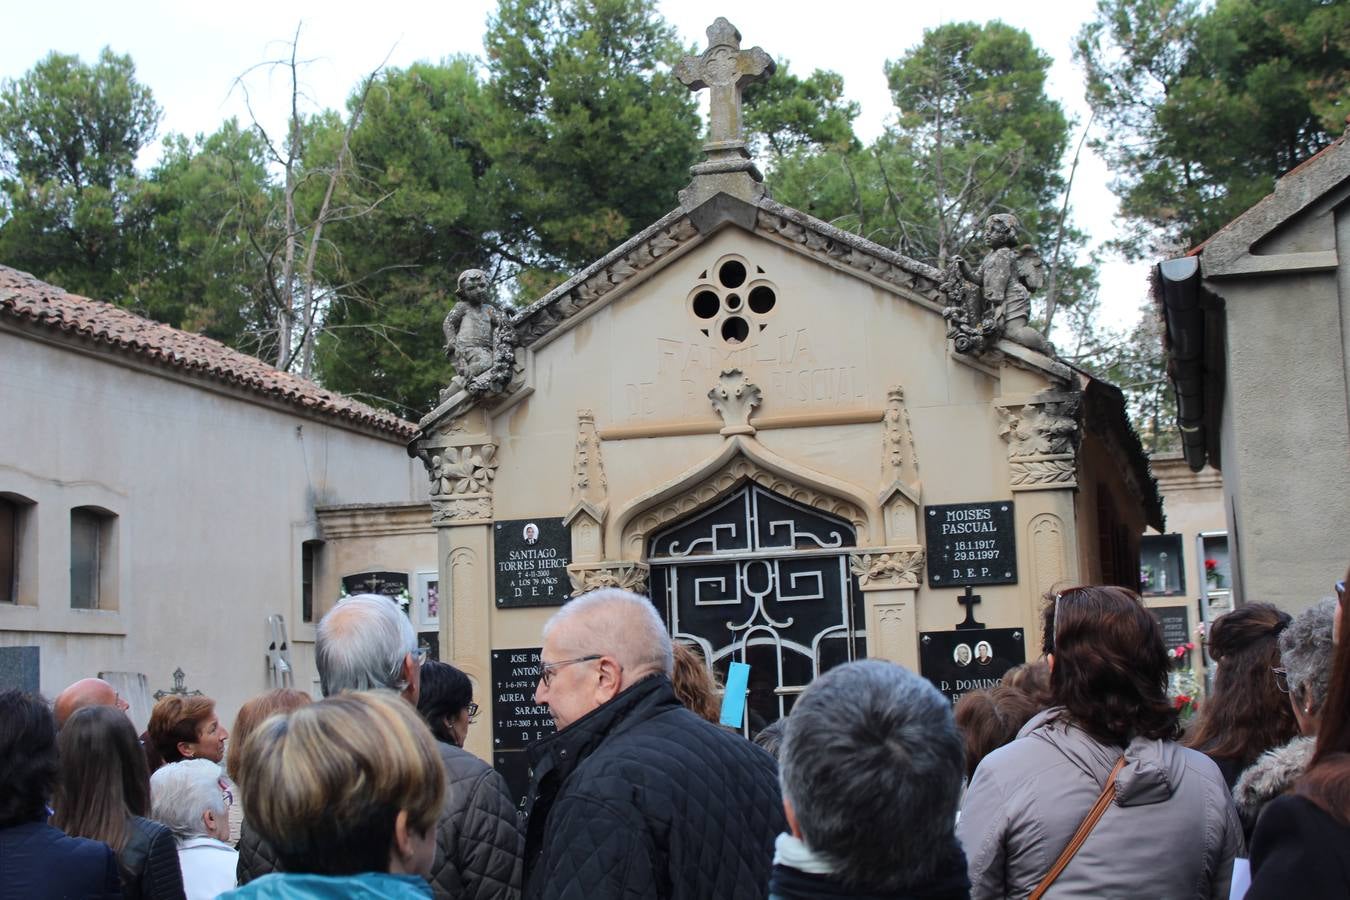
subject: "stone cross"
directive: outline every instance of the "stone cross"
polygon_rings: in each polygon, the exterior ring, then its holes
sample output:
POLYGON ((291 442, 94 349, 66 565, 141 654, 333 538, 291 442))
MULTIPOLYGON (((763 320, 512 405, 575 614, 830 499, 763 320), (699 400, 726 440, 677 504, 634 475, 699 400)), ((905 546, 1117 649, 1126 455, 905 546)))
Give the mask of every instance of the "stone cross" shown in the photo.
POLYGON ((709 47, 702 55, 683 58, 674 68, 674 74, 693 91, 710 88, 709 140, 704 149, 711 153, 744 148, 744 140, 741 130, 742 92, 746 86, 765 79, 775 71, 775 63, 762 48, 740 49, 741 34, 725 17, 718 17, 707 30, 709 47))

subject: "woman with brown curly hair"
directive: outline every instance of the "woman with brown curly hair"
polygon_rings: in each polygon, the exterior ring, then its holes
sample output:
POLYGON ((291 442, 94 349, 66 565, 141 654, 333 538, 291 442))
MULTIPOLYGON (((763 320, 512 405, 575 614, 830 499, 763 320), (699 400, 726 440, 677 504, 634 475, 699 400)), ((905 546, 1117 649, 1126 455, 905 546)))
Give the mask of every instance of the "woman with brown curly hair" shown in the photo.
POLYGON ((1266 751, 1286 743, 1298 734, 1298 727, 1287 697, 1280 691, 1273 670, 1280 666, 1279 636, 1293 619, 1290 615, 1267 603, 1251 603, 1215 619, 1208 632, 1208 651, 1216 666, 1213 688, 1201 707, 1198 722, 1185 737, 1184 744, 1209 756, 1219 767, 1230 790, 1241 773, 1266 751))
POLYGON ((700 654, 686 644, 676 641, 673 645, 674 667, 672 681, 675 694, 686 708, 713 724, 719 724, 721 703, 718 694, 718 687, 700 654))
POLYGON ((983 758, 965 797, 957 832, 967 854, 973 898, 1022 897, 1053 880, 1056 893, 1071 896, 1211 897, 1227 895, 1234 857, 1242 846, 1242 831, 1233 802, 1213 761, 1176 743, 1179 719, 1166 694, 1169 663, 1160 626, 1134 593, 1114 585, 1071 588, 1047 598, 1045 646, 1054 706, 1032 718, 1014 741, 983 758), (1108 805, 1055 881, 1051 873, 1081 826, 1104 797, 1108 805))

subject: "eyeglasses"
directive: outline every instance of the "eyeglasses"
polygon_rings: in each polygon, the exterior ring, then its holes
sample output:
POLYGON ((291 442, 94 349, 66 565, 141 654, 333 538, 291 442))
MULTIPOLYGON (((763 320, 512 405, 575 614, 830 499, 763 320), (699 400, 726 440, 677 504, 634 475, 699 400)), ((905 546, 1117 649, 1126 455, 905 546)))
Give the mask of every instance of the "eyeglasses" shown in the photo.
POLYGON ((538 681, 542 682, 546 687, 550 685, 556 669, 576 663, 593 661, 601 659, 602 655, 588 655, 582 657, 574 658, 551 663, 540 663, 536 668, 535 674, 538 681))
POLYGON ((1287 669, 1283 667, 1271 667, 1273 672, 1278 690, 1284 693, 1290 693, 1291 691, 1288 681, 1287 673, 1287 669))
POLYGON ((1061 601, 1071 595, 1083 589, 1082 585, 1077 587, 1070 587, 1056 593, 1053 599, 1053 611, 1051 627, 1051 643, 1053 647, 1055 637, 1058 635, 1058 620, 1060 609, 1061 601))
POLYGON ((466 707, 469 720, 471 723, 476 720, 479 712, 479 707, 477 703, 471 702, 466 707))
POLYGON ((420 646, 411 651, 411 654, 415 663, 420 666, 427 660, 429 653, 429 648, 420 646))
POLYGON ((1335 582, 1334 587, 1336 594, 1340 597, 1344 595, 1345 591, 1345 580, 1335 582))
POLYGON ((218 785, 221 791, 225 801, 228 806, 234 805, 234 798, 228 782, 224 777, 218 780, 218 785))

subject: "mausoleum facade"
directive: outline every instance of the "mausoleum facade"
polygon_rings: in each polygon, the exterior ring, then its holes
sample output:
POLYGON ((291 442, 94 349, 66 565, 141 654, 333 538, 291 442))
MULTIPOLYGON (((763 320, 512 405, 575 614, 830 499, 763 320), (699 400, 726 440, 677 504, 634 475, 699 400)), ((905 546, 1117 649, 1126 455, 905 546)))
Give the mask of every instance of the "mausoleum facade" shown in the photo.
MULTIPOLYGON (((523 310, 489 338, 480 327, 472 338, 496 360, 511 345, 512 372, 496 390, 465 372, 421 423, 410 450, 427 468, 441 592, 441 650, 495 698, 492 727, 471 732, 470 747, 512 770, 519 751, 547 727, 547 714, 532 705, 528 667, 545 620, 570 595, 614 585, 649 594, 676 638, 697 646, 718 673, 734 660, 752 664, 749 730, 784 713, 812 677, 835 663, 863 656, 889 658, 938 678, 930 659, 989 643, 1006 665, 1038 656, 1041 595, 1055 586, 1103 580, 1138 585, 1138 534, 1162 520, 1157 491, 1117 390, 1008 335, 988 284, 966 284, 973 315, 954 314, 953 276, 772 201, 734 133, 711 141, 676 209, 523 310), (979 339, 959 353, 960 324, 979 339)), ((725 71, 766 66, 721 19, 708 33, 725 71)), ((996 675, 973 669, 946 691, 954 695, 996 675)), ((452 353, 461 330, 463 315, 446 327, 452 353)), ((713 109, 713 124, 740 114, 713 109)))

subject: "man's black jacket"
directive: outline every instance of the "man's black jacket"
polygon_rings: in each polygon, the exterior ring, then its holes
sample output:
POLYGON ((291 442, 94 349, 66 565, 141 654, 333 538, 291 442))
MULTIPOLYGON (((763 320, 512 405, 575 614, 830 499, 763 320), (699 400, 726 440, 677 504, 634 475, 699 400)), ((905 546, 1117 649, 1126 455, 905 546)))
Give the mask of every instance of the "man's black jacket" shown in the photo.
POLYGON ((647 677, 530 750, 532 781, 527 807, 526 890, 527 900, 618 900, 622 898, 668 898, 672 900, 749 900, 766 897, 775 837, 786 828, 774 759, 741 736, 709 723, 681 706, 664 674, 647 677))

